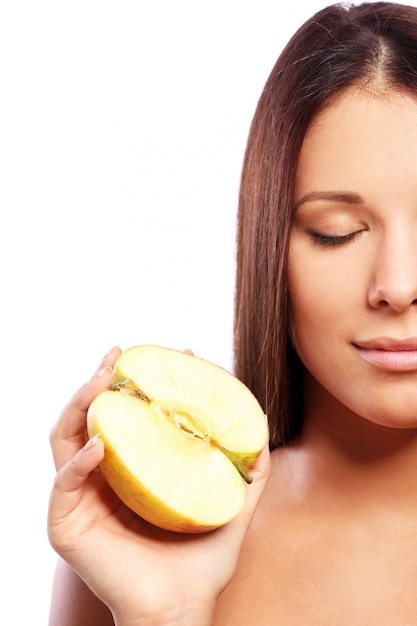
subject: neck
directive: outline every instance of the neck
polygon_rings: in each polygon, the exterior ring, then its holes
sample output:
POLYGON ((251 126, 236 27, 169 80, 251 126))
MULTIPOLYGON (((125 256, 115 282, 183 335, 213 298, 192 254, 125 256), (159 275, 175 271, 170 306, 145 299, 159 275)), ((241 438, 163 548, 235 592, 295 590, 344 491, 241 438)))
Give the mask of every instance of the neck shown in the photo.
POLYGON ((325 498, 327 502, 344 500, 350 507, 353 503, 372 509, 385 508, 400 510, 411 506, 414 511, 417 494, 417 430, 393 428, 379 425, 350 412, 345 407, 326 406, 312 399, 305 408, 304 427, 300 442, 296 447, 299 466, 298 471, 302 479, 302 488, 320 502, 325 498))

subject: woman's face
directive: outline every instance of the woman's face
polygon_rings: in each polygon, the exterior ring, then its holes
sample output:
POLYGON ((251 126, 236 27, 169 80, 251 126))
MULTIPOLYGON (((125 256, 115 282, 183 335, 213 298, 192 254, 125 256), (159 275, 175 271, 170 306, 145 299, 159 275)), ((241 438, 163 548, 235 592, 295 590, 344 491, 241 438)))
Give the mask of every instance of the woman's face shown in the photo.
POLYGON ((295 347, 306 369, 307 405, 322 412, 346 410, 379 424, 404 428, 417 426, 417 98, 398 94, 376 97, 351 89, 316 119, 307 132, 300 155, 295 190, 295 205, 289 255, 289 282, 292 328, 295 347))

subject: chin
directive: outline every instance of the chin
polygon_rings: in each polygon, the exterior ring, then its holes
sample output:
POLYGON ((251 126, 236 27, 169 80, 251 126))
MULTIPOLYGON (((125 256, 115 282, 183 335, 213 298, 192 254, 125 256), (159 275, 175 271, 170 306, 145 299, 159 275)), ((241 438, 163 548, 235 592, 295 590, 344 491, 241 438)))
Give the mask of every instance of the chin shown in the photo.
POLYGON ((375 414, 365 414, 363 417, 369 422, 377 427, 381 427, 385 429, 410 430, 417 430, 417 408, 411 412, 409 408, 402 410, 395 409, 390 411, 387 410, 379 411, 375 414))

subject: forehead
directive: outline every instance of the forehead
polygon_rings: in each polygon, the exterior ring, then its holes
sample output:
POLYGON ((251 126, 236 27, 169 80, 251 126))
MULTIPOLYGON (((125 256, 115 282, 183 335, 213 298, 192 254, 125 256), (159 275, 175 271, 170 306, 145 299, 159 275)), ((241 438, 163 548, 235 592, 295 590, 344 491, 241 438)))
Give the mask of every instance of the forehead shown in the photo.
POLYGON ((298 161, 296 181, 296 196, 312 190, 304 187, 315 187, 337 189, 350 189, 354 187, 396 179, 396 184, 401 184, 402 179, 414 176, 417 180, 417 96, 395 92, 374 95, 352 87, 320 113, 309 126, 303 142, 298 161))
POLYGON ((307 130, 306 135, 314 134, 320 128, 324 126, 330 126, 343 120, 356 120, 359 124, 374 120, 378 122, 387 115, 402 115, 408 112, 412 115, 417 115, 417 94, 410 91, 377 87, 361 87, 350 87, 332 97, 313 118, 307 130))

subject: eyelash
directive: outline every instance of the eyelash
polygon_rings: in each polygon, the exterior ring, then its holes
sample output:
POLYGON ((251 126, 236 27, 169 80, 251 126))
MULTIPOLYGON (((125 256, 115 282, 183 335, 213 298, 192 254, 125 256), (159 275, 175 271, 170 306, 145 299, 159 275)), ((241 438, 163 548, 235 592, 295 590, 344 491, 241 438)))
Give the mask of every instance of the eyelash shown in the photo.
POLYGON ((341 236, 333 235, 326 235, 326 234, 310 230, 308 230, 308 233, 311 238, 313 242, 323 247, 329 247, 340 246, 354 239, 358 235, 363 231, 361 230, 355 231, 346 235, 341 236))

